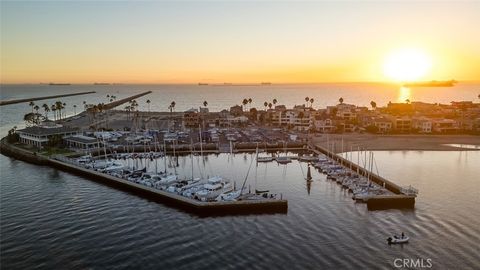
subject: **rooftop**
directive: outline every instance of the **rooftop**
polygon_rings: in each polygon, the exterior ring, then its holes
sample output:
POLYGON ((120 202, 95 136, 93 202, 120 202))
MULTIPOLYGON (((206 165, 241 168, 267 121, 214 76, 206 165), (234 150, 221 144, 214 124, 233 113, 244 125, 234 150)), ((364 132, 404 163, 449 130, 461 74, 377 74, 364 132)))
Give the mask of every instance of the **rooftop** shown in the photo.
POLYGON ((78 129, 64 126, 52 127, 32 126, 34 127, 29 127, 22 129, 16 131, 16 132, 21 133, 35 135, 47 135, 45 136, 52 135, 61 134, 74 132, 78 131, 78 129))

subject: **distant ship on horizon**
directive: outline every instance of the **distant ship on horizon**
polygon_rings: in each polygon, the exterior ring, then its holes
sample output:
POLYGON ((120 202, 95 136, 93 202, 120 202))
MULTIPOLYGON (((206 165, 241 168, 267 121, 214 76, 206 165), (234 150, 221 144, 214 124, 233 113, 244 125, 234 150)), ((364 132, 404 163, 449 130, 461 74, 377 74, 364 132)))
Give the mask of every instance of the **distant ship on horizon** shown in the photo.
POLYGON ((94 85, 110 85, 110 83, 96 82, 95 81, 94 85))
POLYGON ((403 86, 408 87, 452 87, 458 82, 455 80, 441 81, 431 80, 433 81, 418 82, 414 82, 404 83, 403 86))
POLYGON ((206 86, 210 84, 207 83, 198 83, 199 86, 206 86))
POLYGON ((56 83, 50 82, 49 85, 54 86, 59 86, 72 85, 69 83, 56 83))

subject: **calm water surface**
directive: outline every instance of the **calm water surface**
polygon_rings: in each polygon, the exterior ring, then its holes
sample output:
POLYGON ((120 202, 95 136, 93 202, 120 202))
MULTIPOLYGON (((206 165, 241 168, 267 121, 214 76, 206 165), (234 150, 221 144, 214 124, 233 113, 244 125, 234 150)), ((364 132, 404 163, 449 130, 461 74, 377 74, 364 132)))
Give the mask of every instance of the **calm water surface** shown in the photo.
MULTIPOLYGON (((183 269, 308 269, 334 268, 391 269, 395 258, 431 258, 435 269, 479 269, 478 255, 480 238, 479 192, 480 152, 397 152, 374 152, 381 174, 403 185, 415 185, 420 191, 415 210, 368 211, 365 204, 357 204, 336 184, 317 172, 313 174, 314 179, 309 188, 304 179, 306 164, 294 162, 286 166, 269 163, 264 163, 253 169, 248 178, 248 186, 283 194, 289 201, 288 214, 201 218, 52 168, 36 166, 1 156, 1 264, 7 269, 41 268, 132 268, 183 269), (412 238, 409 244, 401 246, 388 246, 385 240, 388 235, 403 231, 412 238)), ((253 157, 249 154, 209 156, 204 167, 195 156, 194 171, 195 175, 220 174, 240 183, 244 177, 253 157)), ((191 175, 190 157, 181 157, 179 162, 183 175, 191 175)))
MULTIPOLYGON (((81 269, 89 268, 220 269, 392 269, 394 258, 431 258, 435 269, 479 269, 480 217, 478 206, 480 202, 480 151, 425 152, 397 151, 393 152, 374 152, 380 174, 402 185, 412 185, 421 190, 414 210, 367 211, 365 204, 357 204, 335 183, 326 180, 325 176, 316 172, 309 188, 304 180, 305 164, 294 162, 286 166, 279 166, 275 163, 261 164, 249 173, 248 182, 251 188, 268 189, 275 193, 282 193, 289 201, 288 214, 202 218, 51 168, 32 165, 0 155, 0 264, 4 269, 50 268, 81 269), (402 246, 387 246, 385 240, 388 235, 403 231, 412 238, 410 243, 402 246)), ((2 99, 59 94, 67 92, 96 90, 97 94, 63 98, 69 114, 73 114, 73 103, 80 111, 84 100, 88 103, 107 102, 106 94, 113 94, 120 98, 145 90, 151 90, 155 93, 138 100, 141 109, 147 110, 146 99, 152 100, 151 110, 166 110, 171 100, 177 101, 177 111, 200 106, 206 98, 211 109, 215 111, 241 102, 243 98, 250 97, 254 100, 252 105, 259 107, 274 98, 287 105, 302 104, 305 96, 314 97, 314 108, 335 104, 341 95, 345 102, 368 106, 372 99, 382 106, 389 101, 417 100, 447 103, 453 100, 476 100, 480 84, 461 84, 452 88, 436 88, 400 89, 396 86, 380 84, 323 84, 319 85, 275 85, 258 87, 123 85, 101 86, 49 86, 45 85, 1 86, 0 93, 2 99)), ((238 154, 234 155, 209 155, 204 167, 197 158, 193 161, 195 176, 219 174, 239 183, 244 180, 252 155, 238 154)), ((3 137, 9 128, 22 125, 23 114, 31 110, 27 103, 0 107, 0 132, 3 137)), ((179 173, 188 177, 191 173, 191 159, 181 156, 179 173)), ((56 99, 35 102, 52 104, 56 99)))

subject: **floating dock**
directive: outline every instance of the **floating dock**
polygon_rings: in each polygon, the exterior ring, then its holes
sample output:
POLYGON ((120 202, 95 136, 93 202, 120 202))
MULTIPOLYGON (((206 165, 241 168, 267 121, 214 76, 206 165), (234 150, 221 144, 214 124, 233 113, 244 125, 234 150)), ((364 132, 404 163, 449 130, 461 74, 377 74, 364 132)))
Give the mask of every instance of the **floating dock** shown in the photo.
POLYGON ((288 210, 288 201, 283 199, 276 199, 264 198, 252 200, 247 199, 235 201, 209 202, 204 202, 184 197, 183 196, 149 187, 99 172, 74 165, 66 162, 67 158, 60 156, 52 158, 48 158, 18 147, 6 142, 6 138, 2 138, 0 145, 0 153, 21 160, 39 165, 51 166, 74 174, 85 176, 94 181, 110 186, 156 201, 161 202, 169 206, 174 207, 199 216, 214 216, 237 215, 262 214, 274 214, 278 213, 285 214, 288 210))
POLYGON ((192 199, 176 194, 132 182, 100 172, 70 164, 60 157, 49 159, 50 166, 80 175, 86 176, 95 181, 140 195, 156 201, 162 202, 166 204, 201 216, 222 215, 254 214, 273 213, 286 213, 288 209, 288 201, 281 199, 272 199, 266 198, 251 200, 226 201, 216 202, 204 202, 192 199))
POLYGON ((371 181, 393 193, 390 195, 373 195, 365 199, 368 209, 373 210, 377 210, 395 208, 407 208, 414 209, 415 201, 416 196, 405 194, 402 187, 378 175, 371 172, 331 151, 323 147, 317 145, 309 144, 309 148, 317 154, 323 154, 346 167, 351 168, 355 171, 358 171, 360 175, 366 176, 369 175, 371 181))

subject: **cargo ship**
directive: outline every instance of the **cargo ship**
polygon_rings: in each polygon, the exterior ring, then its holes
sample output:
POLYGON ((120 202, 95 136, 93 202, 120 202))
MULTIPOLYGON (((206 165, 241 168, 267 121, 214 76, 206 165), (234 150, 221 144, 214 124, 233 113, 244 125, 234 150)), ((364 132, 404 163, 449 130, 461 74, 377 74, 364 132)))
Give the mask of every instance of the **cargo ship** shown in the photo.
POLYGON ((432 80, 434 81, 420 82, 412 82, 403 84, 403 86, 408 87, 452 87, 458 82, 454 80, 444 81, 438 81, 432 80))

